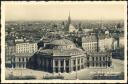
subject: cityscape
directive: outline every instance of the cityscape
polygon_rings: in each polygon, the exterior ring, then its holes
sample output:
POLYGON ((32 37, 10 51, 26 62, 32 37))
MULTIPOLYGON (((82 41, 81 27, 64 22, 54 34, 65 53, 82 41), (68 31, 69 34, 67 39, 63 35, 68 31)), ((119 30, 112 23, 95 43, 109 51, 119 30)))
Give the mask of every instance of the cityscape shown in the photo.
POLYGON ((71 9, 67 14, 66 18, 68 19, 64 20, 46 20, 26 21, 22 20, 16 21, 5 21, 5 79, 8 80, 52 80, 56 79, 61 80, 117 80, 124 80, 124 46, 125 48, 124 39, 124 20, 122 19, 105 20, 101 18, 102 19, 90 20, 74 20, 72 14, 71 9))

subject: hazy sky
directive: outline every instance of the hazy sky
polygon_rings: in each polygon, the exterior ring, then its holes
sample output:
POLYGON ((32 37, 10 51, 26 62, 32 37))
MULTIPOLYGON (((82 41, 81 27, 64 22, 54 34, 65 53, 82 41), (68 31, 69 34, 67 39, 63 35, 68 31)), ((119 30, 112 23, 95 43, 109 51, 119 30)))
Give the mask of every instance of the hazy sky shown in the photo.
POLYGON ((70 3, 72 2, 66 3, 62 3, 64 2, 58 3, 60 2, 52 4, 51 2, 39 3, 33 4, 28 2, 25 4, 20 2, 18 3, 6 3, 5 6, 5 19, 8 20, 66 20, 68 18, 69 12, 70 10, 70 13, 71 19, 76 20, 87 20, 104 19, 108 20, 111 19, 123 19, 124 17, 124 11, 125 13, 124 7, 125 7, 124 3, 99 3, 91 2, 90 4, 85 2, 86 3, 70 3))

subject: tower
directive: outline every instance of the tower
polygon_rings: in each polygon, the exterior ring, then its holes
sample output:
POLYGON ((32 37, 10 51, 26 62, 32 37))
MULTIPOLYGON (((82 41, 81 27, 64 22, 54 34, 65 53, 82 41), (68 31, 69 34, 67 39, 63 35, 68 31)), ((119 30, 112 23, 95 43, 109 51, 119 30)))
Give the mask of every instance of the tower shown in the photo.
POLYGON ((67 22, 66 31, 70 32, 68 33, 76 32, 77 31, 75 27, 71 24, 71 20, 70 13, 69 11, 68 21, 67 22))
POLYGON ((69 11, 68 22, 69 26, 71 23, 70 13, 69 11))

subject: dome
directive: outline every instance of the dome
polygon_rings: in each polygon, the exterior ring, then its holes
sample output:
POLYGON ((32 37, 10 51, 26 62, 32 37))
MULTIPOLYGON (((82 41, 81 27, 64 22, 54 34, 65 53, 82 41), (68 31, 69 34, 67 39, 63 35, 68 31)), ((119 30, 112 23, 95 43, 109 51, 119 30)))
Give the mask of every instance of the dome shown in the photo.
POLYGON ((82 50, 77 48, 69 50, 53 49, 49 49, 41 50, 40 51, 39 53, 43 55, 57 56, 72 56, 84 54, 82 50))
POLYGON ((75 45, 72 41, 65 39, 58 39, 60 40, 55 40, 50 43, 51 44, 56 45, 60 46, 58 45, 62 46, 71 45, 75 45))

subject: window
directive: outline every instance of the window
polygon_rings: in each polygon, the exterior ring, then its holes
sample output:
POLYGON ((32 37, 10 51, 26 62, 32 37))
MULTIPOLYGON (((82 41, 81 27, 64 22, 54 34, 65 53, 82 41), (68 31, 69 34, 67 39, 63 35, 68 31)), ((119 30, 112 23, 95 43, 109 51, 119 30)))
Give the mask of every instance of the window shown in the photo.
POLYGON ((100 56, 100 60, 101 62, 101 58, 100 56))
POLYGON ((69 66, 69 60, 66 60, 66 66, 69 66))
POLYGON ((110 57, 108 57, 108 61, 110 61, 110 57))
POLYGON ((48 62, 48 66, 52 65, 51 64, 51 60, 49 58, 48 62))
POLYGON ((64 65, 64 61, 62 59, 61 61, 61 66, 63 66, 64 65))
POLYGON ((92 61, 94 61, 94 57, 92 57, 92 61))
POLYGON ((81 63, 83 63, 83 57, 81 60, 81 63))
POLYGON ((23 63, 24 62, 24 58, 22 58, 23 63))
POLYGON ((58 61, 55 61, 55 66, 58 66, 58 61))
POLYGON ((26 61, 29 61, 29 58, 26 58, 26 61))
POLYGON ((87 57, 88 62, 89 61, 89 57, 87 57))
POLYGON ((14 63, 15 62, 15 58, 13 58, 14 63))
POLYGON ((74 59, 73 62, 74 66, 76 63, 76 61, 74 59))
POLYGON ((78 59, 78 65, 80 63, 80 59, 78 59))
POLYGON ((96 61, 98 61, 98 57, 96 57, 96 61))
POLYGON ((103 57, 103 62, 105 59, 105 57, 103 57))
POLYGON ((94 61, 93 64, 92 66, 94 66, 94 61))
POLYGON ((21 61, 20 57, 19 59, 19 63, 21 61))

